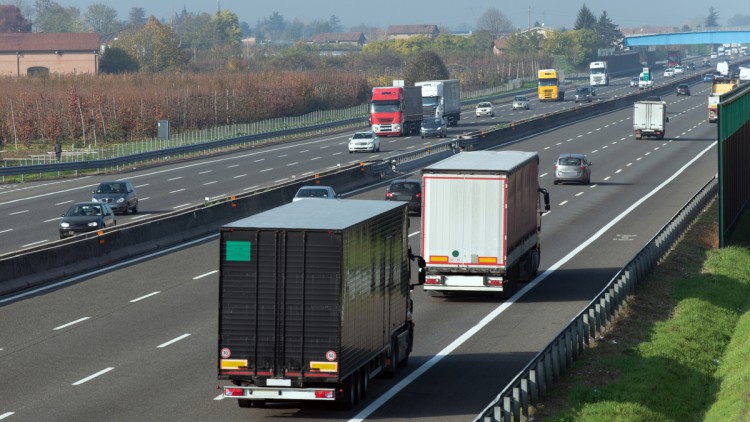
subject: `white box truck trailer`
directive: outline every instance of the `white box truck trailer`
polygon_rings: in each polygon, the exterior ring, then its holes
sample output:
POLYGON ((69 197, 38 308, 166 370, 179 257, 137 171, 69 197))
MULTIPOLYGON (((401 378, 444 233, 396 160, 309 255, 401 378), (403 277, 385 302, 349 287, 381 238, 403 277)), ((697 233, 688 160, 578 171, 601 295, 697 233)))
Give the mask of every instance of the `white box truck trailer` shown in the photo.
POLYGON ((424 288, 432 297, 467 292, 512 295, 517 289, 518 282, 531 280, 537 273, 540 261, 541 195, 544 200, 544 210, 549 211, 549 194, 538 184, 538 170, 539 158, 537 152, 505 151, 479 151, 460 153, 423 169, 422 255, 426 261, 426 277, 424 288))

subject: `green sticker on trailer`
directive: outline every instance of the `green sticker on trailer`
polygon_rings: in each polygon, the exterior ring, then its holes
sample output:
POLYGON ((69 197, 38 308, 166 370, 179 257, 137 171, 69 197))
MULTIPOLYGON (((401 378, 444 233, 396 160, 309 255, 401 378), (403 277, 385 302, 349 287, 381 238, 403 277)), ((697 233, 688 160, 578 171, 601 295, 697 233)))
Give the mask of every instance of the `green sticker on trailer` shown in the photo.
POLYGON ((251 259, 251 242, 247 241, 226 241, 226 252, 225 257, 226 261, 240 261, 249 262, 251 259))

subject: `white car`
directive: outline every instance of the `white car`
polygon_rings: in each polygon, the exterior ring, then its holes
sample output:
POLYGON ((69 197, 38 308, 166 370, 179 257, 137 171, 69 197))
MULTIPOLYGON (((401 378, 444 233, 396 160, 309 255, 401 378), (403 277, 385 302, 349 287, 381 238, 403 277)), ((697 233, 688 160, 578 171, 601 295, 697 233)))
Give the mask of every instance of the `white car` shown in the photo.
POLYGON ((515 110, 522 109, 529 110, 529 102, 527 97, 522 95, 517 95, 519 96, 515 96, 512 105, 512 109, 515 110))
POLYGON ((632 87, 638 87, 638 84, 639 80, 636 76, 636 78, 632 78, 629 83, 629 86, 632 87))
POLYGON ((684 74, 685 69, 683 66, 679 65, 673 68, 674 72, 675 75, 680 74, 684 74))
POLYGON ((363 131, 361 132, 355 132, 349 139, 348 147, 349 153, 360 152, 376 152, 380 151, 380 142, 378 136, 372 131, 363 131))
POLYGON ((495 117, 493 106, 491 102, 480 102, 477 106, 475 111, 476 117, 487 116, 495 117))
POLYGON ((668 77, 675 77, 675 74, 674 69, 670 68, 666 68, 663 75, 665 78, 668 77))
POLYGON ((336 194, 332 187, 328 186, 303 186, 298 190, 293 199, 293 203, 294 202, 305 199, 335 199, 340 197, 336 194))

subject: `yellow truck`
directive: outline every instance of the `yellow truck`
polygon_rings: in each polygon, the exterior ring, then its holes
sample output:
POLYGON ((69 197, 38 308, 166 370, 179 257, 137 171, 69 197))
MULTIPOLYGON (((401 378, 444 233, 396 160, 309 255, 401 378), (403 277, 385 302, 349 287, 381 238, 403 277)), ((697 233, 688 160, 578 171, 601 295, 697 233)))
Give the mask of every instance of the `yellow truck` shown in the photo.
POLYGON ((563 101, 565 94, 565 78, 563 70, 549 69, 542 69, 538 71, 538 97, 539 101, 563 101))
POLYGON ((711 94, 708 97, 708 119, 709 123, 716 123, 718 120, 718 105, 721 94, 728 92, 737 87, 739 83, 739 81, 735 79, 718 77, 714 79, 711 90, 711 94))

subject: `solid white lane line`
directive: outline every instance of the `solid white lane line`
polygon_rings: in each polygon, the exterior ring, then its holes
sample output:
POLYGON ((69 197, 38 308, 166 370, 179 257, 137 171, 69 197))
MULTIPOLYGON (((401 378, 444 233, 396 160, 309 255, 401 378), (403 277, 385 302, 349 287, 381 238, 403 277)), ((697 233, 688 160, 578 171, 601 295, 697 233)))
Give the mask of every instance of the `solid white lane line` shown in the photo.
POLYGON ((273 183, 279 183, 287 180, 289 178, 282 178, 284 179, 279 179, 274 181, 273 183))
POLYGON ((135 299, 131 300, 130 299, 130 303, 135 303, 137 302, 145 299, 158 294, 160 293, 160 291, 157 291, 153 292, 135 299))
POLYGON ((7 215, 16 215, 26 213, 30 211, 28 210, 25 210, 21 211, 10 213, 7 215))
POLYGON ((173 207, 173 209, 176 209, 188 206, 190 205, 190 203, 187 203, 183 204, 173 207))
POLYGON ((246 191, 247 190, 252 190, 258 188, 258 185, 253 186, 242 189, 246 191))
POLYGON ((47 222, 57 221, 55 220, 60 220, 64 217, 57 217, 52 219, 46 220, 44 220, 45 224, 47 222))
POLYGON ((39 241, 24 245, 21 246, 21 248, 25 248, 33 246, 39 244, 44 243, 49 241, 47 240, 42 240, 40 241, 39 241))
POLYGON ((72 200, 68 200, 70 201, 66 201, 60 202, 55 204, 56 206, 65 204, 75 202, 72 200))
POLYGON ((90 317, 84 317, 79 319, 65 324, 57 327, 52 330, 60 330, 79 323, 84 321, 90 319, 90 317))
POLYGON ((185 338, 190 336, 192 334, 183 334, 183 335, 157 346, 157 348, 163 348, 168 346, 185 338))
POLYGON ((193 277, 193 280, 197 280, 211 275, 219 272, 217 271, 219 270, 214 270, 207 273, 199 275, 195 277, 193 277))
POLYGON ((15 230, 13 229, 8 229, 0 231, 0 234, 6 233, 15 230))
POLYGON ((91 380, 108 372, 114 369, 114 367, 110 367, 91 375, 76 382, 71 385, 75 386, 80 385, 91 380))
POLYGON ((136 220, 144 218, 151 215, 152 214, 140 214, 136 216, 131 218, 131 220, 136 220))

